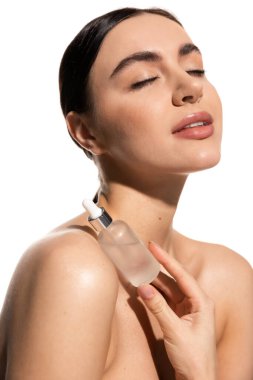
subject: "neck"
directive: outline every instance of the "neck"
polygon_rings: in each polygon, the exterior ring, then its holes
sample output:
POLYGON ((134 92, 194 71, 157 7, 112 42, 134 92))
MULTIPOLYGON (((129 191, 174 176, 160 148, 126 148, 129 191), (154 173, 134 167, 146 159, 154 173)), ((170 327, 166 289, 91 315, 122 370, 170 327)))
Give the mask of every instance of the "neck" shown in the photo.
POLYGON ((134 188, 120 183, 110 182, 100 190, 98 198, 98 205, 105 208, 114 220, 121 219, 125 221, 137 234, 142 241, 147 244, 149 240, 153 240, 166 250, 172 254, 172 233, 173 219, 184 184, 186 180, 186 176, 173 175, 169 177, 165 183, 156 184, 152 183, 152 187, 143 189, 134 188))

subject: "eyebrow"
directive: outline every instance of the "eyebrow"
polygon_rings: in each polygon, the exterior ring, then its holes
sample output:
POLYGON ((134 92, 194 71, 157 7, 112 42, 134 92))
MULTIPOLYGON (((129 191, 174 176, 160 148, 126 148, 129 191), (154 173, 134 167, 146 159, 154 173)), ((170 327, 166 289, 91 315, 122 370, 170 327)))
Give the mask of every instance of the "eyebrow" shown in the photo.
POLYGON ((193 52, 197 52, 195 53, 201 54, 201 52, 199 48, 194 44, 190 43, 188 43, 184 44, 184 45, 180 47, 179 52, 179 56, 182 57, 192 53, 193 52))
MULTIPOLYGON (((148 51, 141 51, 132 54, 121 60, 115 68, 110 76, 110 78, 114 77, 114 76, 127 67, 136 62, 158 62, 162 60, 162 58, 160 54, 154 52, 148 51)), ((190 54, 193 52, 197 52, 195 53, 201 54, 199 48, 195 45, 191 43, 187 43, 182 46, 179 49, 178 53, 179 57, 182 57, 190 54)))

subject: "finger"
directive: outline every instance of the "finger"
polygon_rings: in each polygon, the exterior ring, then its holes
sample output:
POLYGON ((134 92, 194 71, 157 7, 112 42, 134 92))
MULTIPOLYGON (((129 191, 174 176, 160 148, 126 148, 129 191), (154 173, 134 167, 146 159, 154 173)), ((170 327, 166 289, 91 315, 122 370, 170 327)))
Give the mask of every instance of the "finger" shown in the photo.
POLYGON ((142 299, 147 307, 156 318, 158 321, 162 330, 165 332, 174 327, 178 320, 177 316, 168 305, 165 300, 163 296, 151 285, 147 284, 142 284, 137 289, 138 294, 142 299))
POLYGON ((155 287, 159 289, 163 294, 167 298, 175 304, 179 303, 183 300, 185 296, 178 286, 178 285, 175 280, 164 273, 160 272, 158 276, 152 283, 155 287))
POLYGON ((197 282, 182 266, 179 262, 172 257, 167 255, 169 254, 161 248, 158 244, 153 242, 149 242, 149 249, 155 257, 173 277, 176 281, 179 288, 183 293, 183 294, 189 298, 193 298, 200 301, 203 299, 204 295, 203 291, 199 286, 197 282))

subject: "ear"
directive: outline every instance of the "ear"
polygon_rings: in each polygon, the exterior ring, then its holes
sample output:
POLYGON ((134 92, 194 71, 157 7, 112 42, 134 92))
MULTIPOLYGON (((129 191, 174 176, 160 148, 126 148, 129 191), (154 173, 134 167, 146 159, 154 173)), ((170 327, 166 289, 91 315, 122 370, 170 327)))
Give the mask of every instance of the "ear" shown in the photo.
POLYGON ((88 151, 94 155, 100 155, 105 152, 104 147, 99 143, 95 137, 90 131, 88 118, 82 114, 78 114, 77 112, 71 111, 66 116, 66 121, 68 130, 73 139, 81 146, 88 151))

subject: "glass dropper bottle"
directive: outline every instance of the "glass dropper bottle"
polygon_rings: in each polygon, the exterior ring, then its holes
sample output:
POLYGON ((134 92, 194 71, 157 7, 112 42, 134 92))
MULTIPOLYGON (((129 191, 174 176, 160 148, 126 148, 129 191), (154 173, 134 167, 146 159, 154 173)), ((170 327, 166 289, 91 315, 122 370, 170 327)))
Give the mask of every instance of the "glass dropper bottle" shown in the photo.
POLYGON ((83 206, 89 213, 88 221, 98 234, 97 239, 102 249, 111 260, 115 266, 130 283, 136 287, 144 283, 150 283, 156 278, 160 271, 160 265, 136 234, 127 223, 121 220, 112 220, 111 216, 107 213, 105 209, 98 207, 91 199, 84 199, 83 206))

